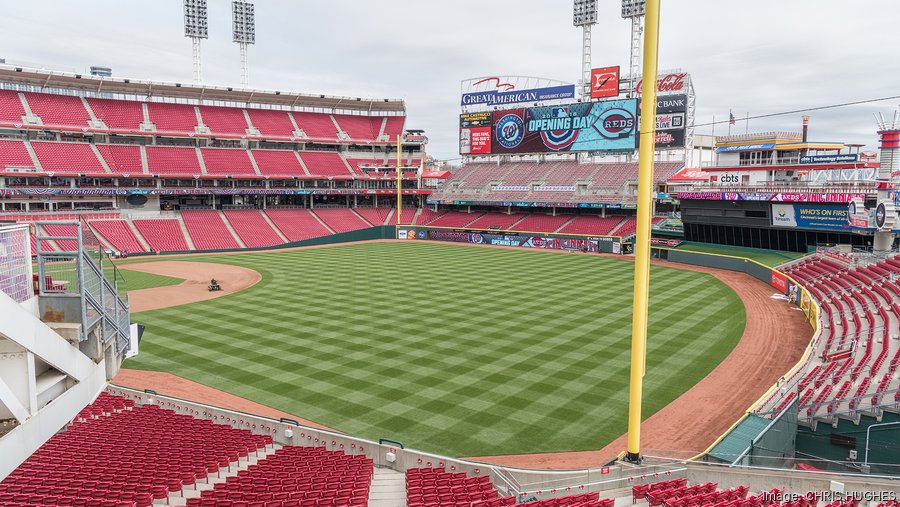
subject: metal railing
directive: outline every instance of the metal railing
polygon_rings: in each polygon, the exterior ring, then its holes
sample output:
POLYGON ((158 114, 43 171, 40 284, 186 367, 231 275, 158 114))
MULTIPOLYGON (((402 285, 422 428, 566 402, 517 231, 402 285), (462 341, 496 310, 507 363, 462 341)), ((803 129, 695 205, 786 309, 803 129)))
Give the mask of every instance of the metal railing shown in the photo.
POLYGON ((63 221, 59 222, 35 222, 35 238, 38 274, 38 288, 40 296, 80 296, 81 339, 86 341, 90 332, 98 326, 102 343, 115 340, 117 354, 122 352, 128 347, 130 340, 130 313, 127 295, 119 287, 119 280, 125 280, 110 261, 104 262, 105 255, 101 250, 88 249, 82 231, 88 225, 79 221, 63 221), (45 251, 45 244, 49 246, 50 242, 54 242, 60 251, 45 251), (55 226, 56 233, 52 234, 47 231, 47 226, 55 226), (74 245, 76 249, 64 249, 74 245), (75 232, 60 232, 70 230, 75 232))
POLYGON ((34 296, 32 273, 31 253, 29 237, 29 226, 24 224, 13 225, 0 227, 0 290, 18 303, 23 303, 34 296))

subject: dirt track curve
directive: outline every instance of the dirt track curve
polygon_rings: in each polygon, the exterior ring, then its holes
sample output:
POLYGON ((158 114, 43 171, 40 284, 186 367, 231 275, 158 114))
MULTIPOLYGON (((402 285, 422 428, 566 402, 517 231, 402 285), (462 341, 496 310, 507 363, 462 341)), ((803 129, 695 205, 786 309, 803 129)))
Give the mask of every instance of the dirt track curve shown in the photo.
MULTIPOLYGON (((747 321, 741 340, 729 356, 699 383, 644 422, 642 426, 642 449, 647 453, 683 456, 699 453, 729 428, 742 413, 799 360, 811 337, 811 330, 802 313, 782 299, 772 298, 776 290, 746 274, 659 261, 653 261, 657 265, 711 274, 732 288, 744 303, 747 321)), ((251 286, 259 280, 259 273, 243 268, 218 264, 170 261, 130 265, 126 268, 187 279, 182 285, 130 292, 133 312, 210 299, 205 287, 212 275, 223 282, 224 292, 211 297, 218 297, 251 286), (195 284, 203 290, 180 291, 195 284), (224 268, 237 268, 234 272, 224 268)), ((322 426, 259 404, 170 374, 123 369, 113 383, 140 388, 150 388, 164 394, 198 400, 226 408, 276 417, 291 417, 318 427, 322 426)), ((599 466, 626 448, 626 435, 622 435, 602 449, 572 452, 476 457, 471 459, 508 466, 544 469, 573 469, 599 466)))

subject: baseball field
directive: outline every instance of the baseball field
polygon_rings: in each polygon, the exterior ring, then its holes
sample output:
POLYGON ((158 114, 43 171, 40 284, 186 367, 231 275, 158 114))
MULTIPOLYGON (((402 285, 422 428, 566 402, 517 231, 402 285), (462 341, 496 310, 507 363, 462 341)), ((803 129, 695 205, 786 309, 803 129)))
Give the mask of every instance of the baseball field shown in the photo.
MULTIPOLYGON (((598 449, 625 432, 628 391, 633 263, 598 256, 417 243, 381 242, 292 251, 190 257, 190 261, 237 265, 260 272, 262 281, 245 290, 217 299, 134 314, 133 319, 147 326, 138 356, 123 367, 169 372, 358 436, 399 440, 408 446, 456 456, 490 455, 598 449)), ((734 291, 709 274, 653 266, 651 277, 648 371, 645 378, 644 417, 651 416, 709 374, 733 350, 744 330, 746 318, 743 304, 734 291)))

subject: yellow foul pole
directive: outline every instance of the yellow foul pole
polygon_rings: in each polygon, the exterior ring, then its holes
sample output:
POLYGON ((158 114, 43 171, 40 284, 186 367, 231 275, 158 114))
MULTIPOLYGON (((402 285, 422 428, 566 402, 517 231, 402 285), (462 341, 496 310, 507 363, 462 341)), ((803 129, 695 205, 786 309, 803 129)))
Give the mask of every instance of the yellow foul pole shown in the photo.
POLYGON ((397 134, 397 164, 396 168, 397 174, 397 220, 396 225, 401 226, 402 202, 402 183, 401 160, 401 135, 397 134))
POLYGON ((635 243, 635 259, 631 362, 627 449, 626 460, 636 462, 640 460, 640 439, 643 377, 645 373, 649 291, 650 241, 655 142, 659 24, 660 0, 646 0, 646 19, 645 19, 641 116, 638 187, 637 212, 637 233, 635 243))

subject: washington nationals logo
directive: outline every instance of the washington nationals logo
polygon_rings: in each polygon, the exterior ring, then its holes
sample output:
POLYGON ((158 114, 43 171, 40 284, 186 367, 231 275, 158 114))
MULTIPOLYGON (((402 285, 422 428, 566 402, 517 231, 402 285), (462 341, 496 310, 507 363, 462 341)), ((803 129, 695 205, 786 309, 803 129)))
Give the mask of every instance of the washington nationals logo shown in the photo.
MULTIPOLYGON (((573 123, 574 119, 569 122, 570 128, 566 129, 543 131, 541 133, 542 140, 544 144, 549 150, 556 151, 564 151, 570 148, 576 141, 579 134, 579 130, 573 123)), ((553 109, 553 117, 558 118, 568 118, 569 114, 569 107, 561 107, 553 109)))
POLYGON ((513 114, 507 114, 498 121, 495 128, 495 137, 502 146, 507 149, 512 149, 518 146, 524 140, 525 128, 523 120, 517 115, 513 114))
POLYGON ((629 137, 634 132, 636 124, 634 114, 627 110, 618 108, 614 108, 602 112, 593 127, 603 138, 615 140, 629 137))

